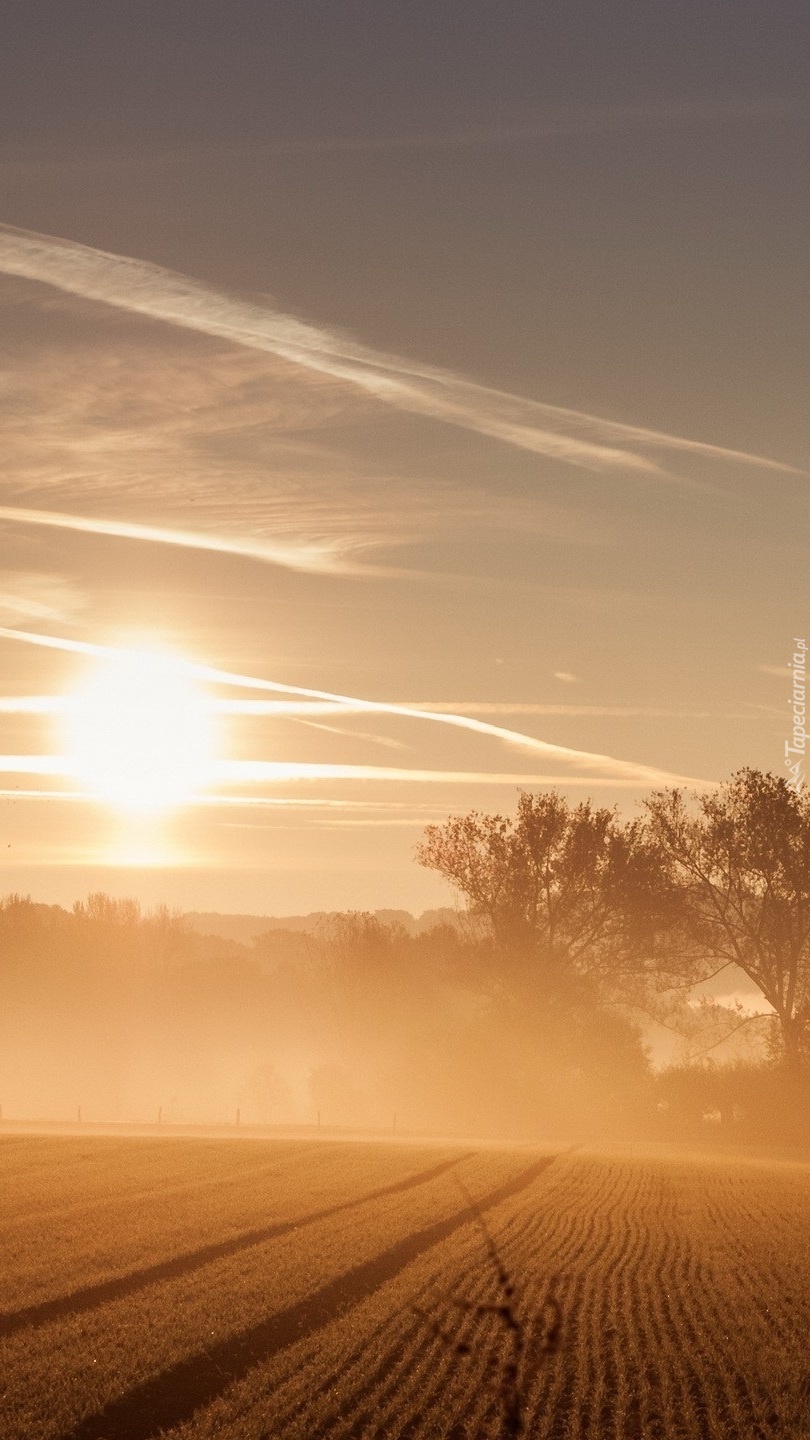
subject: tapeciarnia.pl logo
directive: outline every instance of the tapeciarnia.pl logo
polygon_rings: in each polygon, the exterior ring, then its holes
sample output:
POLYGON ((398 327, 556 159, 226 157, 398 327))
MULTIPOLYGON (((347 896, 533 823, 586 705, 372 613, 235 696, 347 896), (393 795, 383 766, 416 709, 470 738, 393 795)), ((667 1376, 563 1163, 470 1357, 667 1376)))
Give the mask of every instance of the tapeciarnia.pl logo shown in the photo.
POLYGON ((803 764, 806 756, 807 740, 806 717, 806 665, 807 643, 805 638, 794 637, 794 652, 792 656, 792 740, 785 740, 785 765, 791 774, 787 785, 798 792, 804 786, 803 764))

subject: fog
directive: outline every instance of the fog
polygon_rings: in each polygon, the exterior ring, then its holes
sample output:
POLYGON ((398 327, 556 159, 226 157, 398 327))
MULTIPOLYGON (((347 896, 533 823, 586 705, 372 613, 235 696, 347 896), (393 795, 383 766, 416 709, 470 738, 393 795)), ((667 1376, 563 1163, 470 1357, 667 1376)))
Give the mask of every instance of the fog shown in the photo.
POLYGON ((486 929, 438 915, 420 928, 356 913, 321 918, 312 930, 243 928, 242 940, 196 930, 189 919, 163 909, 143 914, 137 904, 96 894, 66 910, 13 895, 0 903, 0 1101, 4 1120, 189 1125, 314 1126, 407 1133, 432 1132, 531 1140, 541 1135, 622 1134, 638 1126, 650 1110, 649 1063, 638 1029, 626 1016, 603 1008, 585 980, 535 969, 532 985, 506 984, 486 929))

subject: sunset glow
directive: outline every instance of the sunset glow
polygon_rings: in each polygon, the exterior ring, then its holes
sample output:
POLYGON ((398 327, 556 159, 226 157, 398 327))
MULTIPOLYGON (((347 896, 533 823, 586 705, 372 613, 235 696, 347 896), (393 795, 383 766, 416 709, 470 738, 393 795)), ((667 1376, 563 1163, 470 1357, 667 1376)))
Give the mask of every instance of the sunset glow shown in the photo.
POLYGON ((198 6, 188 30, 158 6, 153 27, 129 26, 125 7, 102 6, 104 25, 77 30, 63 5, 42 25, 33 6, 11 6, 0 66, 13 124, 5 139, 0 244, 0 661, 0 783, 5 889, 63 902, 107 884, 109 855, 123 856, 115 882, 147 903, 261 913, 443 905, 444 883, 412 861, 425 813, 513 811, 519 789, 556 790, 634 815, 650 790, 673 785, 707 794, 743 765, 783 769, 789 658, 807 627, 802 589, 808 478, 802 326, 806 85, 791 70, 801 42, 764 64, 762 34, 733 25, 733 46, 674 6, 622 24, 601 6, 561 7, 559 30, 546 6, 444 6, 342 7, 289 7, 234 4, 198 6), (713 57, 694 70, 693 44, 713 57))
POLYGON ((215 735, 211 710, 202 692, 180 673, 170 657, 144 650, 120 650, 103 659, 71 698, 65 719, 66 756, 71 774, 101 801, 126 812, 163 811, 190 799, 211 782, 215 760, 215 735))

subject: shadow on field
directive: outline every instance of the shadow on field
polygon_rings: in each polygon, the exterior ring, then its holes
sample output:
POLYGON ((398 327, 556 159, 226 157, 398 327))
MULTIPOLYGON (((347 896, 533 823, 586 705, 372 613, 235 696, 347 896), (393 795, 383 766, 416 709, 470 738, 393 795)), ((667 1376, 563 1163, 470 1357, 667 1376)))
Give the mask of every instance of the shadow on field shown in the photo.
POLYGON ((337 1205, 247 1232, 228 1240, 213 1243, 112 1279, 12 1312, 0 1314, 0 1337, 5 1337, 25 1327, 40 1327, 56 1319, 93 1309, 115 1300, 126 1297, 157 1282, 180 1277, 219 1259, 228 1257, 241 1251, 382 1198, 419 1187, 455 1167, 472 1152, 468 1152, 398 1181, 337 1205))
MULTIPOLYGON (((144 1440, 184 1422, 254 1368, 342 1316, 396 1276, 405 1267, 472 1220, 468 1206, 449 1217, 410 1234, 380 1254, 341 1275, 301 1301, 175 1365, 130 1390, 59 1437, 59 1440, 144 1440)), ((547 1155, 477 1201, 479 1215, 526 1189, 557 1157, 547 1155)))

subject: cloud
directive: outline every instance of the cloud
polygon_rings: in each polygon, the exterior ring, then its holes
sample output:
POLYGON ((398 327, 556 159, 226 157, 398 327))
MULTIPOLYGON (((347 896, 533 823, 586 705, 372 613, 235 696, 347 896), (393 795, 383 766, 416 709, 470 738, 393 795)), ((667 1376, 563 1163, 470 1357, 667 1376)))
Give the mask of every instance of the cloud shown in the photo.
POLYGON ((711 711, 690 711, 660 707, 638 706, 579 705, 532 702, 464 701, 428 702, 413 702, 415 708, 436 711, 459 711, 469 714, 559 716, 605 718, 710 718, 711 711))
POLYGON ((79 343, 73 330, 59 338, 41 351, 24 339, 0 355, 0 421, 3 433, 3 499, 22 508, 5 519, 41 523, 109 534, 132 518, 153 531, 129 530, 128 538, 225 550, 303 568, 337 569, 338 564, 374 545, 411 537, 415 510, 389 504, 387 474, 364 477, 362 467, 338 455, 317 429, 360 418, 369 406, 348 386, 308 373, 263 354, 216 344, 206 337, 179 332, 155 338, 154 327, 132 337, 132 317, 126 317, 126 336, 114 311, 100 313, 114 318, 101 326, 101 340, 79 343), (51 513, 37 521, 34 508, 51 513))
MULTIPOLYGON (((184 804, 195 808, 225 810, 239 809, 301 812, 351 813, 358 812, 407 812, 410 817, 418 817, 414 823, 423 824, 431 817, 442 819, 455 812, 463 814, 465 807, 445 799, 441 805, 420 803, 414 801, 378 800, 280 795, 202 794, 185 799, 184 804)), ((98 803, 98 796, 93 792, 62 789, 24 787, 0 788, 0 798, 52 801, 68 803, 98 803)), ((239 828, 249 828, 246 822, 239 828)))
MULTIPOLYGON (((408 712, 428 711, 432 714, 551 716, 587 718, 679 718, 702 719, 712 718, 712 712, 683 710, 642 706, 572 705, 523 702, 484 702, 459 700, 451 702, 411 701, 397 702, 408 712)), ((353 714, 367 713, 366 702, 322 701, 295 699, 218 698, 210 700, 211 710, 216 714, 260 718, 300 719, 316 728, 401 748, 399 742, 364 732, 313 723, 313 717, 346 717, 353 714)), ((0 696, 0 713, 55 714, 66 710, 68 702, 61 695, 0 696)), ((775 716, 782 713, 776 707, 752 706, 775 716)))
POLYGON ((807 102, 804 96, 772 96, 749 100, 695 100, 683 98, 636 105, 571 106, 545 110, 512 123, 500 123, 470 127, 462 130, 359 137, 329 137, 271 142, 258 148, 264 153, 317 153, 427 149, 462 149, 515 144, 560 137, 734 122, 746 122, 794 116, 807 116, 807 102))
POLYGON ((773 460, 537 402, 480 385, 449 372, 371 349, 338 334, 297 320, 265 303, 240 299, 158 266, 57 238, 2 225, 0 229, 0 272, 47 284, 66 292, 270 354, 312 372, 346 382, 378 400, 405 411, 436 419, 541 455, 595 472, 632 471, 654 476, 664 474, 657 462, 636 450, 671 452, 741 462, 772 470, 795 473, 790 467, 773 460))
POLYGON ((701 100, 678 98, 643 104, 544 107, 520 114, 514 119, 442 131, 414 131, 397 134, 292 137, 230 143, 190 143, 157 149, 152 143, 147 151, 130 147, 83 146, 81 152, 29 144, 5 145, 0 171, 13 172, 31 168, 118 169, 130 163, 154 166, 203 160, 208 163, 252 155, 258 158, 273 156, 347 154, 423 150, 454 150, 519 144, 539 140, 630 131, 737 123, 806 116, 807 104, 805 96, 775 95, 755 99, 701 100))
MULTIPOLYGON (((26 337, 0 351, 0 417, 4 443, 2 500, 21 509, 6 519, 53 525, 65 514, 64 527, 109 535, 131 519, 147 529, 116 532, 130 538, 167 543, 222 550, 304 568, 360 573, 392 573, 369 570, 368 550, 426 543, 445 533, 536 535, 555 544, 604 547, 615 541, 604 516, 583 515, 579 506, 481 485, 443 473, 419 477, 398 473, 387 448, 382 457, 335 444, 334 426, 365 421, 374 404, 351 387, 258 352, 221 345, 208 337, 161 327, 93 305, 93 340, 77 340, 75 325, 65 333, 48 322, 49 342, 43 349, 26 337), (53 517, 35 520, 35 507, 53 517)), ((433 571, 431 579, 447 583, 450 577, 433 571)), ((476 584, 491 583, 475 569, 476 584)))
MULTIPOLYGON (((394 574, 383 567, 355 565, 341 554, 339 542, 274 544, 256 539, 245 539, 111 520, 17 507, 0 506, 0 522, 52 528, 241 556, 296 570, 332 574, 394 574)), ((60 618, 54 615, 43 615, 36 618, 60 618)), ((29 618, 34 618, 35 612, 29 612, 29 618)))
POLYGON ((407 783, 517 786, 530 785, 600 786, 639 788, 643 782, 639 777, 605 775, 600 778, 578 774, 544 774, 519 772, 465 771, 320 763, 242 760, 225 762, 217 769, 217 779, 227 783, 278 783, 307 780, 381 781, 407 783))
POLYGON ((9 620, 23 618, 29 621, 59 622, 74 618, 84 605, 84 598, 71 583, 58 575, 33 572, 8 571, 0 573, 0 619, 9 620))
MULTIPOLYGON (((112 435, 122 435, 121 448, 149 449, 147 436, 213 441, 257 427, 281 441, 302 431, 311 433, 362 413, 369 405, 343 382, 312 372, 302 386, 300 369, 270 354, 219 344, 204 335, 158 330, 151 322, 127 317, 125 330, 117 312, 89 305, 78 309, 86 334, 60 316, 49 315, 48 338, 17 334, 18 326, 10 327, 14 345, 7 364, 0 369, 0 397, 5 409, 4 426, 12 440, 51 442, 66 455, 94 440, 113 445, 112 435)), ((31 305, 30 287, 24 287, 27 304, 31 305)))
POLYGON ((578 677, 568 671, 555 671, 552 677, 567 684, 578 683, 578 677))
MULTIPOLYGON (((544 774, 519 772, 464 771, 306 762, 239 760, 222 762, 213 768, 212 782, 222 784, 257 783, 280 784, 314 780, 327 781, 371 781, 397 783, 521 786, 529 785, 639 788, 642 782, 637 778, 596 777, 577 774, 544 774)), ((61 755, 0 755, 0 772, 71 778, 75 772, 70 760, 61 755)), ((690 781, 693 785, 707 783, 690 781)))
MULTIPOLYGON (((534 702, 512 702, 459 700, 441 701, 399 701, 405 709, 437 714, 458 712, 468 715, 502 715, 587 717, 594 718, 680 718, 703 719, 711 718, 712 712, 704 710, 698 711, 649 706, 578 705, 534 702)), ((264 700, 239 698, 215 701, 215 707, 220 713, 250 716, 298 717, 343 715, 363 712, 347 702, 295 700, 264 700)))
MULTIPOLYGON (((310 728, 324 732, 363 741, 383 747, 402 751, 411 749, 411 747, 402 742, 389 737, 363 731, 358 731, 337 726, 324 724, 308 719, 300 719, 300 722, 310 728)), ((342 711, 345 713, 345 706, 342 711)))
MULTIPOLYGON (((466 715, 418 709, 395 702, 368 700, 319 689, 291 685, 251 676, 243 675, 176 658, 174 662, 181 673, 209 684, 271 692, 275 694, 344 705, 359 713, 396 716, 442 724, 498 740, 513 748, 534 753, 553 763, 570 765, 574 771, 588 771, 595 785, 598 777, 613 784, 630 786, 675 785, 703 788, 713 786, 713 782, 670 773, 662 769, 595 752, 589 752, 555 744, 466 715)), ((0 627, 0 638, 82 655, 103 656, 118 653, 115 647, 84 641, 0 627)), ((496 783, 574 783, 567 777, 524 777, 496 783)), ((332 767, 332 772, 341 771, 341 778, 362 778, 357 767, 332 767)), ((448 772, 401 771, 401 778, 427 776, 448 772)), ((266 769, 260 773, 271 779, 273 771, 266 769)), ((254 762, 267 767, 270 762, 254 762)), ((253 778, 259 778, 260 771, 256 770, 253 778)))

